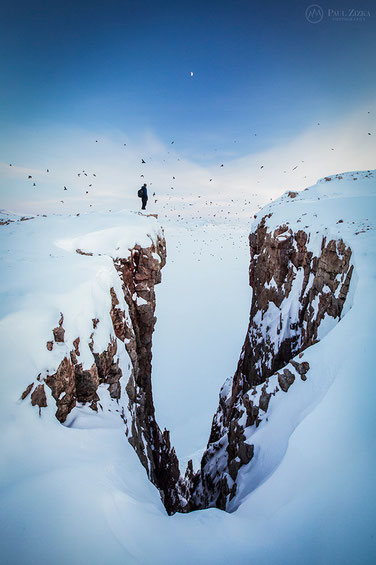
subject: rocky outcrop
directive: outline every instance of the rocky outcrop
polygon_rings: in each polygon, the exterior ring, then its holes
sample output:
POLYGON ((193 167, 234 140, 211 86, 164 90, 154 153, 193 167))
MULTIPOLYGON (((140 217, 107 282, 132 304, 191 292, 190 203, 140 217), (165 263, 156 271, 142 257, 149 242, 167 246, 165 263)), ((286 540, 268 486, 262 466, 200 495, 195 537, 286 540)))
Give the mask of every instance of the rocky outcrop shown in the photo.
POLYGON ((320 255, 316 256, 306 247, 310 236, 301 229, 295 233, 285 225, 270 233, 266 230, 264 218, 249 239, 251 252, 250 275, 250 282, 253 292, 249 326, 234 380, 246 388, 259 384, 283 366, 300 351, 317 341, 319 326, 326 315, 339 320, 350 283, 353 268, 350 264, 351 250, 341 241, 322 239, 320 255))
POLYGON ((158 488, 167 511, 171 514, 178 511, 185 511, 188 491, 188 482, 181 476, 177 457, 174 449, 170 444, 169 431, 161 431, 156 421, 152 392, 151 373, 152 349, 152 336, 156 320, 155 315, 155 295, 154 286, 161 281, 161 268, 165 265, 166 257, 165 239, 158 238, 156 244, 146 249, 137 245, 133 248, 129 259, 116 259, 115 264, 123 283, 123 290, 132 323, 131 332, 124 327, 124 316, 118 311, 115 297, 113 297, 111 313, 116 334, 121 339, 123 335, 129 337, 125 345, 132 362, 132 372, 126 388, 129 399, 128 409, 131 415, 128 432, 129 440, 146 470, 150 479, 158 488))
POLYGON ((293 383, 295 379, 295 377, 292 372, 287 369, 283 369, 283 370, 282 374, 278 373, 278 382, 280 387, 282 391, 287 392, 290 387, 293 383))
POLYGON ((51 390, 53 398, 55 399, 57 408, 56 416, 59 421, 63 423, 66 419, 71 410, 75 407, 76 403, 75 376, 75 371, 74 366, 70 360, 66 357, 65 357, 54 374, 48 375, 45 377, 45 381, 51 390))
MULTIPOLYGON (((98 391, 100 385, 106 385, 111 398, 116 401, 122 400, 123 406, 121 414, 129 441, 134 448, 150 479, 157 487, 168 512, 184 511, 189 482, 181 476, 175 450, 170 444, 169 432, 160 430, 155 418, 151 381, 152 339, 155 323, 155 295, 154 286, 161 281, 161 271, 166 261, 165 239, 160 236, 146 248, 136 244, 130 251, 129 257, 114 259, 114 265, 120 278, 124 298, 128 309, 127 313, 122 309, 114 288, 110 288, 111 304, 110 316, 112 321, 114 336, 103 351, 95 351, 94 334, 101 321, 96 318, 92 320, 93 330, 89 344, 93 359, 91 368, 84 368, 80 360, 80 336, 74 340, 72 350, 61 361, 55 373, 45 375, 43 381, 49 388, 56 405, 56 417, 63 424, 77 404, 87 404, 96 412, 100 405, 98 391), (118 347, 122 341, 131 359, 132 368, 128 382, 122 387, 122 371, 119 365, 118 347), (129 410, 126 417, 124 406, 129 410)), ((48 350, 52 351, 56 343, 63 344, 65 340, 64 316, 61 312, 59 323, 53 330, 53 339, 46 344, 48 350)), ((30 397, 32 404, 42 408, 47 406, 44 384, 39 384, 30 397)), ((26 399, 33 387, 33 382, 24 392, 21 398, 26 399)), ((77 254, 88 256, 94 255, 78 249, 77 254)))
MULTIPOLYGON (((340 239, 327 241, 325 237, 321 240, 321 248, 317 256, 309 247, 310 235, 302 230, 294 232, 285 225, 279 227, 272 232, 268 231, 265 216, 249 238, 251 257, 249 279, 253 292, 248 330, 234 377, 228 380, 221 389, 218 408, 213 420, 209 442, 202 460, 201 471, 196 478, 190 505, 195 508, 214 506, 225 510, 237 491, 237 475, 240 468, 250 462, 254 454, 253 445, 245 440, 245 430, 253 426, 257 427, 266 416, 271 398, 280 393, 287 393, 297 377, 307 380, 309 365, 306 361, 301 363, 293 359, 320 338, 320 328, 322 321, 329 317, 339 322, 348 291, 353 269, 351 262, 351 249, 340 239)), ((293 199, 296 194, 288 194, 293 199)))
POLYGON ((63 327, 63 323, 64 319, 62 312, 61 315, 59 322, 59 325, 55 328, 53 329, 53 333, 55 342, 59 343, 63 343, 64 342, 65 330, 63 327))
POLYGON ((35 389, 31 395, 31 404, 34 406, 39 406, 39 413, 41 413, 41 408, 47 406, 47 400, 43 384, 39 384, 35 389))

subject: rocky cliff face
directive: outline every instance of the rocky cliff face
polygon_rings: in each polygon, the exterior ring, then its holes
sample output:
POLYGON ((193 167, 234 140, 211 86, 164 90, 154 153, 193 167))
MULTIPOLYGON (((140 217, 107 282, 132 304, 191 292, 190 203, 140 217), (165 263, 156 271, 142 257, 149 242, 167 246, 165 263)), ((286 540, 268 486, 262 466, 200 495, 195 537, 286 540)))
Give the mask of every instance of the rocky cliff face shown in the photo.
MULTIPOLYGON (((101 321, 96 318, 92 320, 92 332, 89 344, 93 362, 89 369, 80 362, 80 336, 75 339, 69 356, 65 356, 54 374, 41 375, 22 394, 23 400, 30 395, 31 403, 41 409, 47 405, 46 386, 50 390, 56 405, 56 416, 63 424, 77 403, 86 404, 94 411, 100 410, 99 386, 106 386, 112 399, 118 404, 129 441, 135 450, 150 479, 159 490, 168 513, 183 512, 215 506, 226 511, 238 494, 238 471, 252 461, 255 450, 248 433, 266 419, 271 397, 288 393, 297 378, 306 381, 311 366, 302 358, 304 350, 322 337, 328 329, 328 320, 334 323, 340 319, 352 276, 351 251, 341 239, 328 241, 324 236, 318 249, 310 246, 310 234, 302 230, 294 231, 286 225, 268 231, 266 215, 249 237, 251 257, 249 279, 253 292, 248 330, 234 377, 227 380, 221 389, 218 408, 213 420, 210 438, 198 473, 194 473, 191 461, 184 476, 180 473, 178 460, 167 430, 161 431, 155 418, 151 381, 152 337, 155 325, 155 285, 161 281, 161 270, 166 260, 165 240, 160 236, 149 247, 133 246, 128 257, 114 259, 114 265, 120 278, 123 297, 118 296, 114 288, 110 288, 113 336, 105 348, 96 352, 94 336, 101 321), (130 375, 126 384, 119 362, 119 347, 125 347, 131 362, 130 375)), ((53 340, 46 342, 47 349, 52 351, 56 344, 65 340, 64 312, 53 331, 53 340)))
POLYGON ((163 503, 169 513, 183 511, 186 504, 187 486, 180 473, 178 460, 174 449, 170 444, 169 434, 167 430, 161 431, 156 421, 151 382, 152 336, 156 320, 155 315, 155 296, 154 285, 161 281, 161 268, 165 265, 166 257, 165 239, 158 238, 156 246, 145 249, 135 246, 129 259, 119 259, 114 263, 123 282, 123 291, 132 322, 132 332, 124 324, 124 314, 116 308, 116 296, 113 297, 112 319, 117 337, 129 336, 126 348, 132 362, 132 372, 126 387, 129 402, 130 422, 126 422, 129 440, 146 470, 150 479, 160 491, 163 503), (160 259, 155 258, 155 251, 160 259))
POLYGON ((271 396, 286 393, 297 377, 306 381, 310 366, 306 361, 300 361, 304 350, 323 336, 322 323, 328 319, 339 321, 349 288, 353 267, 351 263, 351 250, 341 239, 328 241, 323 236, 317 255, 309 249, 310 234, 302 230, 294 232, 285 224, 271 232, 266 228, 266 215, 249 238, 251 255, 249 279, 253 292, 248 330, 234 377, 226 382, 221 389, 218 408, 213 420, 210 438, 202 460, 201 472, 195 479, 192 501, 193 508, 215 506, 224 510, 237 493, 237 477, 239 469, 250 462, 254 455, 254 446, 246 440, 246 430, 259 425, 267 412, 271 396))
MULTIPOLYGON (((110 288, 111 300, 111 317, 114 336, 103 351, 95 351, 94 337, 101 320, 92 319, 93 330, 89 344, 94 364, 88 369, 84 369, 80 359, 80 336, 72 342, 74 347, 59 365, 55 373, 37 376, 37 386, 33 382, 22 394, 23 400, 31 393, 31 403, 40 409, 47 406, 45 385, 50 389, 57 408, 56 417, 63 424, 77 403, 88 404, 92 410, 102 409, 98 392, 99 385, 106 385, 112 399, 118 403, 129 441, 135 450, 150 479, 159 490, 168 513, 182 511, 186 503, 187 486, 181 476, 175 450, 171 447, 168 430, 161 431, 155 419, 151 380, 152 339, 155 323, 155 295, 154 286, 161 281, 161 271, 166 261, 166 250, 164 237, 157 237, 156 241, 146 248, 136 244, 130 251, 129 257, 115 259, 114 264, 122 283, 122 289, 128 312, 122 310, 114 288, 110 288), (122 342, 132 363, 129 380, 125 384, 119 362, 119 346, 122 342)), ((62 312, 58 325, 52 332, 53 340, 47 342, 46 347, 51 352, 57 343, 65 343, 64 316, 62 312)), ((84 255, 93 255, 77 249, 77 253, 84 255)))

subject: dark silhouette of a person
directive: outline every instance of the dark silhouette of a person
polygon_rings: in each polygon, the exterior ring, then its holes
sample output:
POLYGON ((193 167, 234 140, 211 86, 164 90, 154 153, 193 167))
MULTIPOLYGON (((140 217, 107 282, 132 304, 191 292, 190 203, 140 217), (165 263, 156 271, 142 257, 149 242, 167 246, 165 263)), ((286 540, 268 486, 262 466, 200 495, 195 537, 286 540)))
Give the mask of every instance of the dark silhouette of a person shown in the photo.
POLYGON ((141 188, 142 193, 141 197, 142 201, 142 210, 145 210, 148 199, 147 188, 147 184, 145 183, 141 188))

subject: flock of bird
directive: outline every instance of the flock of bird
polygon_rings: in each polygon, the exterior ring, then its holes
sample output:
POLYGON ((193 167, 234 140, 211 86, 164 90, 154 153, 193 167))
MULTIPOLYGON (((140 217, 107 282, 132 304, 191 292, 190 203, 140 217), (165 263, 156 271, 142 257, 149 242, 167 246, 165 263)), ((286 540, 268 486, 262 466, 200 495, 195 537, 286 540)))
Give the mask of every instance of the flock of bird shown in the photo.
MULTIPOLYGON (((77 173, 77 176, 80 177, 83 175, 87 177, 89 173, 84 170, 77 173)), ((141 165, 147 164, 147 161, 142 156, 141 161, 141 165)), ((33 180, 32 175, 28 175, 27 178, 29 180, 33 180)), ((219 168, 224 168, 224 163, 219 164, 219 168)), ((297 165, 292 168, 292 171, 296 170, 299 165, 297 165)), ((260 170, 264 169, 264 164, 260 165, 260 170)), ((87 185, 90 189, 93 186, 92 183, 87 185)), ((36 187, 37 186, 36 182, 33 182, 32 186, 36 187)), ((372 136, 371 132, 367 132, 367 136, 372 136)), ((170 143, 172 146, 175 142, 173 139, 170 143)), ((93 177, 97 177, 95 173, 91 173, 93 177)), ((140 178, 144 178, 144 174, 140 174, 140 178)), ((209 178, 209 182, 213 182, 213 178, 209 178)), ((68 190, 64 184, 63 190, 68 190)), ((95 143, 100 143, 96 138, 95 143)), ((123 147, 128 146, 124 142, 123 147)), ((49 169, 46 169, 46 173, 49 173, 49 169)), ((332 152, 336 149, 330 148, 332 152)), ((287 170, 284 170, 283 173, 287 173, 287 170)), ((175 176, 172 176, 172 179, 175 180, 175 176)), ((12 167, 12 162, 8 165, 12 167)), ((90 191, 85 191, 87 195, 90 191)), ((318 121, 317 126, 321 125, 318 121)), ((254 136, 257 136, 257 133, 254 133, 254 136)), ((234 140, 234 143, 237 143, 237 140, 234 140)), ((177 158, 177 161, 180 161, 180 158, 177 158)), ((217 150, 215 147, 214 151, 216 152, 217 150)), ((171 187, 172 191, 175 187, 171 187)), ((302 160, 301 163, 305 163, 302 160)), ((370 114, 370 111, 367 112, 370 114)), ((165 159, 162 160, 165 162, 165 159)), ((152 159, 150 156, 150 160, 152 159)), ((153 183, 149 183, 150 185, 153 183)))
MULTIPOLYGON (((178 184, 176 173, 170 175, 171 183, 169 190, 173 191, 178 188, 172 196, 165 192, 156 197, 156 192, 151 190, 152 182, 148 182, 150 205, 150 195, 153 200, 152 211, 157 212, 164 222, 171 220, 176 223, 189 229, 195 230, 200 226, 207 224, 224 224, 237 226, 246 218, 248 224, 250 213, 266 204, 265 198, 260 194, 255 193, 246 195, 242 197, 237 196, 236 201, 230 198, 220 201, 213 196, 209 198, 203 194, 195 195, 191 192, 188 196, 180 195, 178 184)), ((86 170, 81 170, 75 173, 81 182, 81 189, 89 198, 93 193, 98 173, 86 170)), ((140 179, 145 179, 146 171, 153 157, 140 156, 140 179)), ((304 161, 300 161, 293 168, 284 170, 283 173, 296 171, 304 161)), ((34 188, 38 186, 36 181, 30 173, 26 180, 31 182, 34 188)), ((62 192, 69 192, 69 183, 62 186, 62 192)), ((264 172, 267 164, 259 164, 259 170, 264 172)), ((218 162, 217 166, 220 170, 225 167, 225 163, 218 162)), ((211 183, 216 179, 211 177, 207 181, 211 183)), ((170 145, 174 145, 176 140, 171 140, 170 145)), ((95 144, 100 143, 100 139, 96 139, 95 144)), ((45 174, 50 174, 48 167, 45 174)), ((123 143, 123 147, 127 147, 127 143, 123 143)), ((371 137, 371 132, 366 133, 371 137)), ((260 179, 255 181, 260 184, 260 179)), ((65 202, 62 198, 61 205, 65 202)), ((331 151, 336 150, 332 146, 331 151)), ((214 152, 219 151, 215 147, 214 152)), ((180 161, 179 156, 175 160, 180 161)), ((139 201, 135 195, 135 201, 139 201)), ((93 204, 89 202, 89 208, 93 204)), ((254 137, 259 134, 253 133, 254 137)), ((317 126, 321 126, 318 121, 317 126)))

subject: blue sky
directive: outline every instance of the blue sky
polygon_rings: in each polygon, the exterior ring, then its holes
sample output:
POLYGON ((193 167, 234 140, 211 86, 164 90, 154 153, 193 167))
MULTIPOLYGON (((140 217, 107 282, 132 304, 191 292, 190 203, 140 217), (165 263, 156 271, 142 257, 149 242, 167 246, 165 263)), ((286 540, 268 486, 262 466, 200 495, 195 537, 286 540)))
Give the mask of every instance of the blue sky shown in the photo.
POLYGON ((44 201, 44 211, 77 209, 79 202, 93 210, 116 196, 119 207, 126 192, 131 203, 141 178, 153 183, 158 194, 169 194, 172 176, 176 177, 176 193, 207 190, 219 194, 239 191, 260 192, 263 203, 289 189, 301 189, 326 174, 375 167, 376 139, 376 9, 369 0, 322 5, 324 20, 312 25, 305 16, 309 1, 170 1, 35 1, 2 2, 0 24, 0 208, 36 212, 44 201), (336 21, 327 14, 330 8, 345 10, 351 7, 371 11, 362 21, 336 21), (85 169, 98 174, 89 194, 77 172, 85 169), (36 183, 33 191, 27 179, 30 174, 36 183), (147 166, 141 168, 141 157, 147 157, 147 166))
MULTIPOLYGON (((363 22, 335 22, 328 19, 314 26, 305 19, 305 10, 309 3, 300 1, 272 2, 233 1, 201 2, 113 2, 42 2, 38 1, 3 4, 1 22, 1 126, 7 130, 17 124, 36 126, 43 123, 64 123, 99 132, 103 128, 116 127, 133 136, 149 128, 166 142, 173 138, 182 148, 208 150, 217 142, 233 152, 236 139, 238 154, 252 150, 256 143, 265 147, 280 137, 293 136, 313 122, 336 117, 374 97, 376 89, 376 8, 372 14, 371 2, 354 2, 358 7, 370 9, 372 15, 363 22)), ((321 4, 325 9, 331 4, 321 4)))

